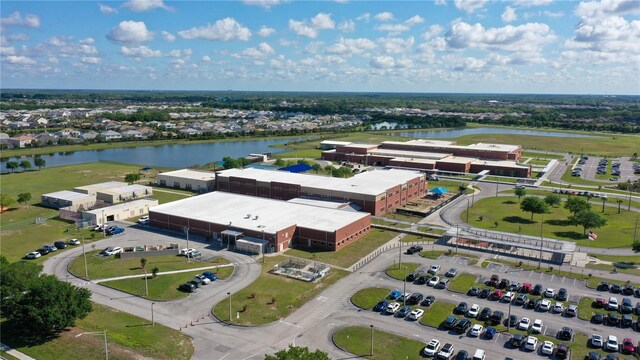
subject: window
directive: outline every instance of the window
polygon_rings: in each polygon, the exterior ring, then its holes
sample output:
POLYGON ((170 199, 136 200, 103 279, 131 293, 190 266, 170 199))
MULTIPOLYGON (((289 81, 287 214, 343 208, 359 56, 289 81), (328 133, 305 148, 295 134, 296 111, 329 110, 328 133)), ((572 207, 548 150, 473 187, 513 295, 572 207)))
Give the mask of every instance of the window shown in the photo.
POLYGON ((180 188, 180 182, 178 181, 174 181, 174 183, 173 187, 178 188, 180 188))
POLYGON ((160 180, 160 185, 162 186, 166 186, 166 180, 160 180))
POLYGON ((190 183, 186 183, 185 185, 185 189, 190 190, 192 189, 192 185, 190 183))

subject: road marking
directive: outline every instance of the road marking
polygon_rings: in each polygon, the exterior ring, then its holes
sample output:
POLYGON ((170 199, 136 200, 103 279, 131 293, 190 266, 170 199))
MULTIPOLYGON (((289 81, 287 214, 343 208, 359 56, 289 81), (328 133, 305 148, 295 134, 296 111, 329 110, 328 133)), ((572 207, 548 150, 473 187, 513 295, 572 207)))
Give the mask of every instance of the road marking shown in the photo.
POLYGON ((319 296, 315 299, 318 301, 323 302, 327 302, 325 301, 329 300, 329 298, 325 296, 319 296))
POLYGON ((573 284, 575 286, 577 279, 574 279, 573 284))
POLYGON ((563 285, 566 278, 563 276, 562 281, 562 283, 563 285))
POLYGON ((553 274, 552 273, 550 281, 553 281, 555 275, 553 274))
POLYGON ((532 276, 534 272, 532 271, 534 270, 531 270, 529 276, 530 278, 532 276))
POLYGON ((225 358, 229 355, 231 354, 229 353, 227 353, 227 354, 220 358, 219 360, 223 360, 225 358))
POLYGON ((544 273, 540 273, 540 279, 542 279, 544 275, 544 273))
POLYGON ((498 340, 500 336, 500 333, 497 333, 494 341, 492 342, 496 343, 498 340))
POLYGON ((279 321, 279 322, 284 324, 299 328, 303 328, 302 327, 295 324, 289 323, 282 320, 279 321))

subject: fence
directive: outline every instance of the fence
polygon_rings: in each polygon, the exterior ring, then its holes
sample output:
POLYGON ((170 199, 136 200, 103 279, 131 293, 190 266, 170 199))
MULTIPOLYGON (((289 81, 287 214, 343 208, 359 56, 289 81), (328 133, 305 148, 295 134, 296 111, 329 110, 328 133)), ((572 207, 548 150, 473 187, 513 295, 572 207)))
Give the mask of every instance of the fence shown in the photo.
POLYGON ((388 251, 395 249, 399 247, 408 247, 412 245, 428 245, 434 242, 420 241, 415 242, 401 243, 395 243, 383 246, 377 249, 351 266, 350 269, 353 271, 355 271, 362 267, 374 259, 381 254, 388 251))

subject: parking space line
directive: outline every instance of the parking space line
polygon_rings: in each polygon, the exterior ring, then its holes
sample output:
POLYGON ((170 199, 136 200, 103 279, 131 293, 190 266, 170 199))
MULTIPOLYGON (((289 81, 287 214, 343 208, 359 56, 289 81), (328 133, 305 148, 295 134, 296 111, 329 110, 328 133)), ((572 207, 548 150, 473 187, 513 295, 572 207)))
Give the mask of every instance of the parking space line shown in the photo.
POLYGON ((507 266, 505 270, 503 271, 506 273, 507 273, 510 267, 511 266, 507 266))
POLYGON ((499 332, 496 336, 494 341, 492 342, 496 343, 498 340, 500 336, 500 334, 499 332))
POLYGON ((553 274, 552 273, 550 281, 553 281, 555 275, 553 274))
POLYGON ((575 286, 577 279, 574 279, 573 284, 575 286))
POLYGON ((532 276, 534 272, 532 271, 534 270, 531 270, 529 276, 530 278, 532 276))
POLYGON ((542 279, 544 275, 544 273, 540 273, 540 279, 542 279))
POLYGON ((562 279, 562 283, 563 285, 566 278, 563 276, 562 279))

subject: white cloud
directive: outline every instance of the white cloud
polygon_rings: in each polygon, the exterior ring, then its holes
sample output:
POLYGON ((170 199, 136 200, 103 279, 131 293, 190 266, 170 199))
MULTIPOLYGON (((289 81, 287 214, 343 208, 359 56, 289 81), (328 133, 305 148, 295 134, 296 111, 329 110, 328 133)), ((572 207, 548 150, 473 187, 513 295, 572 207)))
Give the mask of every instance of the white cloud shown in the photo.
POLYGON ((356 24, 355 23, 353 20, 348 20, 339 24, 337 28, 341 31, 344 32, 351 32, 355 31, 356 24))
POLYGON ((513 8, 509 6, 507 6, 501 16, 503 22, 507 22, 507 23, 515 21, 518 19, 515 8, 513 8))
POLYGON ((371 17, 371 14, 369 13, 364 13, 356 18, 356 20, 360 21, 369 22, 371 17))
POLYGON ((0 55, 4 56, 15 55, 16 53, 15 49, 13 46, 9 46, 5 47, 6 46, 1 46, 0 49, 0 55))
POLYGON ((64 36, 55 36, 42 43, 30 48, 24 48, 27 53, 36 57, 51 56, 67 58, 87 56, 94 57, 98 54, 98 51, 94 45, 94 38, 88 38, 77 40, 72 37, 64 36))
POLYGON ((377 41, 378 43, 385 53, 406 53, 410 51, 415 41, 414 37, 410 37, 406 39, 400 38, 379 38, 377 41))
POLYGON ((421 38, 424 40, 429 40, 437 36, 444 30, 443 27, 437 24, 434 24, 429 26, 428 31, 422 34, 421 38))
POLYGON ((523 7, 528 7, 543 6, 551 4, 554 0, 514 0, 513 3, 518 6, 523 7))
POLYGON ((640 16, 640 2, 636 0, 602 0, 600 1, 584 1, 579 4, 575 10, 575 14, 584 20, 597 18, 601 18, 613 15, 623 15, 632 14, 636 16, 640 16))
POLYGON ((18 41, 27 41, 30 39, 29 35, 22 33, 17 33, 13 34, 7 34, 6 39, 7 40, 11 42, 18 41))
POLYGON ((382 69, 391 68, 395 66, 395 61, 393 57, 385 55, 381 56, 379 56, 373 57, 370 61, 370 65, 375 68, 382 69))
POLYGON ((553 33, 548 25, 540 23, 529 23, 517 26, 508 25, 503 27, 495 28, 485 28, 480 24, 471 25, 462 21, 458 21, 453 24, 451 28, 445 35, 447 47, 451 49, 458 49, 475 48, 487 50, 499 50, 513 52, 538 53, 543 45, 554 41, 556 37, 553 33))
POLYGON ((309 21, 305 20, 300 21, 292 19, 289 20, 289 28, 297 34, 297 35, 311 38, 315 38, 320 30, 335 29, 335 22, 331 18, 331 14, 323 13, 319 13, 309 21))
POLYGON ((418 15, 414 15, 414 16, 404 21, 406 22, 403 23, 410 25, 414 25, 419 24, 424 22, 424 18, 418 15))
POLYGON ((413 26, 424 22, 424 18, 418 15, 416 15, 401 23, 393 24, 386 23, 384 24, 380 24, 375 27, 376 30, 388 32, 392 34, 398 34, 409 30, 413 26))
POLYGON ((210 62, 211 60, 211 58, 207 55, 206 55, 202 57, 201 60, 203 62, 210 62))
POLYGON ((244 58, 261 59, 275 54, 275 50, 266 42, 262 42, 256 47, 247 48, 239 54, 234 54, 233 57, 244 58))
POLYGON ((445 0, 435 0, 435 5, 441 6, 445 6, 447 5, 447 1, 445 0))
POLYGON ((107 34, 107 38, 112 41, 122 43, 138 43, 147 41, 153 38, 153 33, 148 30, 144 22, 128 21, 122 21, 119 25, 111 29, 111 31, 107 34))
POLYGON ((250 5, 259 6, 265 9, 269 9, 274 6, 284 3, 284 1, 280 0, 243 0, 243 3, 250 5))
POLYGON ((107 5, 102 4, 98 4, 100 12, 104 14, 116 14, 118 13, 117 9, 114 8, 107 5))
POLYGON ((165 4, 163 0, 130 0, 121 6, 135 12, 144 12, 156 9, 163 9, 169 11, 173 11, 173 9, 165 4))
POLYGON ((331 54, 345 55, 360 54, 372 49, 376 48, 376 44, 371 40, 367 38, 344 38, 340 37, 336 43, 329 47, 328 47, 326 51, 331 54))
POLYGON ((468 14, 470 14, 484 7, 488 0, 455 0, 455 6, 460 10, 464 11, 468 14))
POLYGON ((7 17, 0 18, 0 26, 22 26, 30 28, 36 28, 40 27, 41 22, 39 16, 30 13, 26 14, 23 18, 20 12, 13 12, 7 17))
POLYGON ((456 71, 460 71, 477 72, 483 70, 488 63, 484 60, 471 57, 468 57, 463 59, 459 59, 453 62, 452 66, 452 70, 456 71))
POLYGON ((276 32, 276 30, 272 28, 264 26, 260 26, 262 27, 258 30, 257 35, 261 37, 266 37, 270 36, 276 32))
POLYGON ((81 60, 84 63, 93 64, 97 64, 102 60, 98 57, 82 57, 81 60))
POLYGON ((137 47, 130 47, 122 46, 120 50, 120 54, 130 57, 141 58, 162 57, 163 55, 160 50, 153 50, 146 46, 142 45, 137 47))
POLYGON ((209 24, 206 26, 196 27, 186 30, 178 31, 178 35, 186 39, 200 39, 222 41, 238 40, 247 41, 251 38, 251 32, 249 29, 238 22, 234 18, 228 17, 217 21, 213 24, 209 24))
POLYGON ((171 33, 166 31, 162 31, 161 33, 164 40, 168 42, 173 42, 176 40, 176 36, 175 35, 171 33))
POLYGON ((36 61, 28 57, 23 56, 19 56, 11 55, 13 56, 8 56, 4 58, 7 62, 11 64, 22 65, 32 65, 37 63, 36 61))
POLYGON ((383 12, 376 14, 374 17, 375 20, 383 22, 390 21, 394 20, 394 15, 390 12, 383 12))

